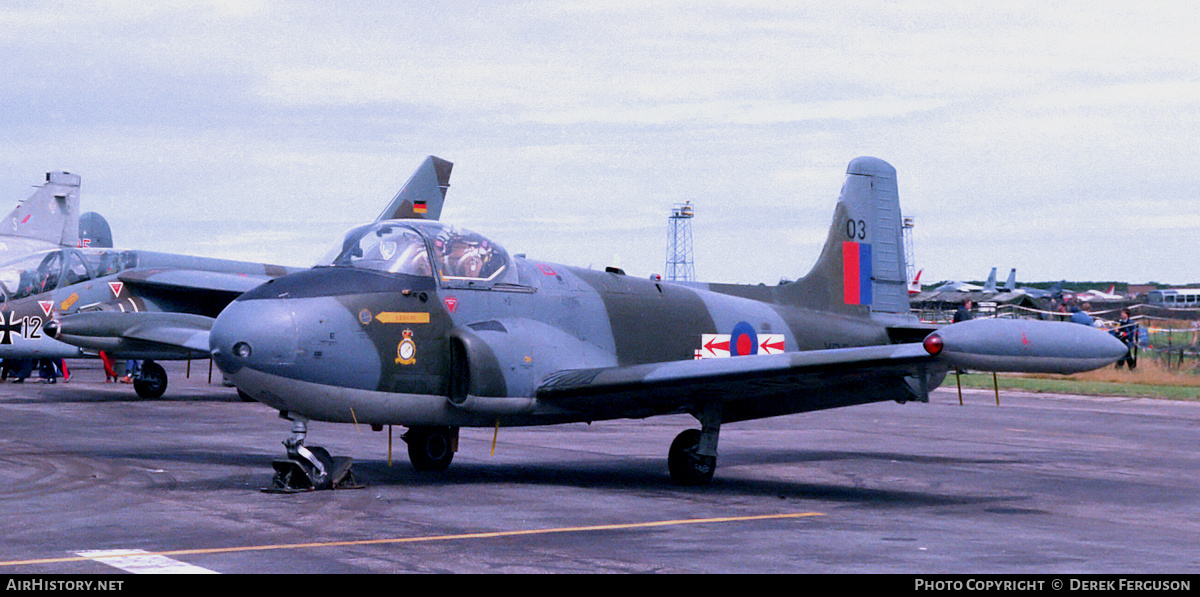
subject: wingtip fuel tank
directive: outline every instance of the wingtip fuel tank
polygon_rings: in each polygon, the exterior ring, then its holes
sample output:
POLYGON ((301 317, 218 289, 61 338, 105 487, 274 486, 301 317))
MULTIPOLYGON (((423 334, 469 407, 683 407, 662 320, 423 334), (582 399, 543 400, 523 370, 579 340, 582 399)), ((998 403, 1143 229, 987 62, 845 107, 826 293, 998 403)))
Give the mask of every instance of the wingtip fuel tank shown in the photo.
POLYGON ((952 367, 1001 372, 1050 373, 1068 374, 1092 370, 1111 364, 1126 353, 1127 346, 1111 335, 1099 329, 1074 323, 1015 319, 978 319, 951 324, 929 335, 924 343, 927 350, 952 367))

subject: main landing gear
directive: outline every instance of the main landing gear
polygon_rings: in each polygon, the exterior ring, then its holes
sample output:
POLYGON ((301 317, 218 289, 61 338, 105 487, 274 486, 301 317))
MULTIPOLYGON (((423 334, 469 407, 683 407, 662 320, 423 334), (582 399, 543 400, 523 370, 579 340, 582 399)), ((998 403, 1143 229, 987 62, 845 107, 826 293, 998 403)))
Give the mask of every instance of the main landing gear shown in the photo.
POLYGON ((154 400, 162 397, 167 389, 168 381, 167 375, 163 367, 151 360, 147 360, 142 363, 140 372, 133 382, 134 390, 141 399, 154 400))
POLYGON ((709 406, 694 414, 701 424, 701 429, 689 429, 680 433, 672 443, 668 455, 668 465, 671 481, 677 485, 694 486, 710 483, 716 468, 717 444, 721 420, 719 408, 713 406, 709 406))
POLYGON ((327 489, 359 488, 364 487, 356 481, 351 468, 352 459, 348 457, 333 457, 322 447, 307 448, 303 444, 307 430, 307 419, 296 415, 282 415, 292 420, 292 436, 284 441, 289 460, 276 460, 271 463, 275 472, 272 487, 261 489, 268 493, 291 493, 327 489))
POLYGON ((450 464, 457 449, 458 441, 458 428, 444 427, 425 427, 415 426, 410 428, 401 438, 407 443, 410 460, 416 470, 427 472, 438 472, 446 470, 450 464))

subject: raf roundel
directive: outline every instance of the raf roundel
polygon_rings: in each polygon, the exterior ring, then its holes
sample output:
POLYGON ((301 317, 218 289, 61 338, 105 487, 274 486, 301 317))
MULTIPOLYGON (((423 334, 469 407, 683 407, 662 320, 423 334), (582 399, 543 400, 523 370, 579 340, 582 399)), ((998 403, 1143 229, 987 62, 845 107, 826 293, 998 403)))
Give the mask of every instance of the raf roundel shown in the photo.
POLYGON ((748 323, 743 321, 736 324, 733 329, 730 340, 730 352, 731 356, 744 356, 757 354, 758 350, 758 344, 757 335, 753 327, 748 323))

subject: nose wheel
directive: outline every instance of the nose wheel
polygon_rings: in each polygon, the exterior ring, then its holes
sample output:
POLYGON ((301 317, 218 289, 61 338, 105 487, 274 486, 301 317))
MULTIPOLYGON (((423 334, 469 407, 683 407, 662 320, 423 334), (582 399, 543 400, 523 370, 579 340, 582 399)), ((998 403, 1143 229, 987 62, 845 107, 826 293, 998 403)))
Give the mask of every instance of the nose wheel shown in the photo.
POLYGON ((288 460, 276 460, 272 462, 274 473, 271 487, 263 488, 262 492, 273 493, 296 493, 316 490, 362 488, 353 475, 351 457, 332 457, 325 448, 317 446, 309 448, 304 445, 307 428, 307 419, 291 416, 293 435, 283 442, 288 454, 288 460))

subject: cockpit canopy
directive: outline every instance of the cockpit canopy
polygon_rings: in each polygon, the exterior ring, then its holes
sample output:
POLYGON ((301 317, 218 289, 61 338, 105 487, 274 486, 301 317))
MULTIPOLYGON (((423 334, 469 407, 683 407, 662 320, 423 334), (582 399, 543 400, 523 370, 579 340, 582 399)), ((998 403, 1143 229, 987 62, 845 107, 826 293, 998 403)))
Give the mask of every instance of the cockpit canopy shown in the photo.
POLYGON ((517 278, 516 268, 505 250, 481 235, 458 227, 431 221, 404 221, 388 220, 356 229, 346 238, 342 252, 333 262, 334 266, 347 267, 424 277, 436 277, 442 285, 456 287, 490 287, 498 283, 515 283, 517 278))
POLYGON ((80 249, 64 248, 36 252, 0 265, 0 287, 6 300, 15 300, 91 279, 110 275, 137 266, 138 258, 134 252, 106 249, 80 249))

